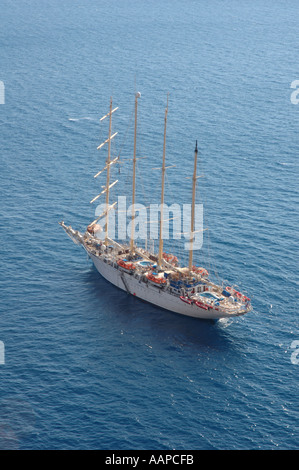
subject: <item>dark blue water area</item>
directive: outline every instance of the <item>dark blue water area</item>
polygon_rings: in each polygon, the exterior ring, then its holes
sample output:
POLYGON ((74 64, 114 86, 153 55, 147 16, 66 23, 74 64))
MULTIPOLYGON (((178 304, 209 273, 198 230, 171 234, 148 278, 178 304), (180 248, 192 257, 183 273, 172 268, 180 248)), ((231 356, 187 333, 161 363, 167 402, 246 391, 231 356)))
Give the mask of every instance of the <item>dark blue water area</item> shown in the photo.
MULTIPOLYGON (((298 78, 298 5, 291 1, 142 1, 5 1, 1 1, 0 58, 0 79, 5 86, 5 103, 0 105, 1 204, 1 295, 0 338, 5 354, 0 359, 0 449, 298 449, 298 362, 294 342, 298 341, 298 158, 299 106, 291 103, 291 83, 298 78), (106 154, 96 148, 105 139, 107 128, 100 125, 99 118, 108 111, 110 95, 119 109, 112 119, 119 134, 113 141, 113 151, 131 159, 133 148, 132 116, 135 90, 140 90, 137 153, 148 158, 137 161, 137 201, 159 203, 161 175, 154 167, 161 166, 165 104, 169 92, 166 163, 176 167, 167 170, 166 203, 190 203, 195 139, 199 147, 198 198, 204 208, 205 233, 202 250, 195 253, 195 261, 209 260, 220 278, 236 284, 252 299, 253 311, 247 315, 214 323, 180 316, 142 302, 107 283, 94 268, 84 251, 71 242, 58 224, 61 219, 82 231, 94 217, 95 206, 89 203, 105 183, 92 178, 103 166, 106 154)), ((123 166, 112 174, 119 179, 118 189, 113 188, 113 196, 130 191, 130 160, 124 160, 123 166)), ((177 248, 178 240, 165 242, 167 249, 177 248)))

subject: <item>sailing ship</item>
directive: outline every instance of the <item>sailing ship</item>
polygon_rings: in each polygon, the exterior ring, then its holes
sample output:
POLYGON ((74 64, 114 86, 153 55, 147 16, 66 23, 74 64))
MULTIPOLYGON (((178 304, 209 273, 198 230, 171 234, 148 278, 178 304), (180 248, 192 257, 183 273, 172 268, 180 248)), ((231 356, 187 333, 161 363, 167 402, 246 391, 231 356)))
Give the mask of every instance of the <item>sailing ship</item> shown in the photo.
POLYGON ((159 247, 158 254, 146 247, 138 247, 134 240, 135 226, 136 147, 137 121, 137 110, 140 93, 135 93, 135 118, 132 186, 132 209, 131 236, 129 242, 120 243, 109 236, 109 211, 114 210, 117 203, 109 204, 110 190, 117 182, 110 183, 110 168, 119 161, 119 157, 111 158, 111 142, 118 132, 112 134, 112 117, 117 108, 113 108, 111 97, 109 112, 99 120, 109 119, 109 131, 108 138, 97 147, 100 149, 107 144, 108 152, 105 167, 97 173, 96 178, 106 170, 106 184, 101 193, 92 199, 91 203, 95 201, 102 196, 106 197, 105 211, 87 226, 85 233, 75 230, 63 222, 59 222, 65 231, 75 243, 81 245, 92 261, 96 269, 108 282, 134 296, 158 307, 182 315, 203 319, 211 319, 215 320, 243 315, 252 309, 250 299, 232 286, 226 286, 214 283, 210 278, 208 272, 205 268, 196 266, 193 262, 193 252, 195 212, 195 201, 197 174, 197 160, 198 150, 196 141, 193 170, 189 260, 187 266, 180 266, 177 256, 163 252, 163 217, 165 165, 166 131, 168 107, 168 96, 164 122, 164 136, 162 165, 161 208, 159 224, 159 247), (100 229, 98 221, 105 216, 105 232, 100 240, 96 233, 100 229))

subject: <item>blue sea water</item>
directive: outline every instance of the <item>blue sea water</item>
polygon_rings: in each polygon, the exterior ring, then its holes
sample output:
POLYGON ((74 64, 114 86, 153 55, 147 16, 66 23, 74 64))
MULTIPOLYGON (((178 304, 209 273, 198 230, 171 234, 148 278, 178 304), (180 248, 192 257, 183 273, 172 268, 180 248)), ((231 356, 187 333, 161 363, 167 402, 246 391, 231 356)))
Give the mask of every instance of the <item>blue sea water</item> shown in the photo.
MULTIPOLYGON (((1 297, 0 338, 6 353, 0 365, 0 449, 298 449, 298 360, 294 346, 298 340, 298 200, 299 106, 291 103, 291 82, 299 79, 298 58, 298 3, 288 0, 172 1, 144 0, 52 0, 2 0, 0 8, 0 79, 5 86, 5 104, 0 105, 1 204, 1 297), (118 109, 113 122, 119 132, 114 145, 119 150, 128 132, 128 158, 132 149, 132 130, 128 131, 136 89, 142 93, 139 102, 138 154, 147 158, 139 161, 138 201, 145 195, 159 204, 160 176, 150 169, 161 164, 165 104, 169 92, 167 163, 177 165, 167 173, 169 202, 189 203, 194 144, 199 139, 199 195, 204 207, 204 221, 209 230, 204 235, 203 255, 209 251, 220 277, 237 284, 252 298, 253 312, 235 319, 213 323, 175 315, 145 304, 108 284, 99 275, 83 252, 68 239, 57 222, 62 220, 81 230, 94 218, 94 207, 88 203, 100 188, 92 176, 103 166, 104 154, 96 150, 104 135, 98 119, 108 111, 110 95, 118 109)), ((118 176, 128 183, 125 170, 118 176)))

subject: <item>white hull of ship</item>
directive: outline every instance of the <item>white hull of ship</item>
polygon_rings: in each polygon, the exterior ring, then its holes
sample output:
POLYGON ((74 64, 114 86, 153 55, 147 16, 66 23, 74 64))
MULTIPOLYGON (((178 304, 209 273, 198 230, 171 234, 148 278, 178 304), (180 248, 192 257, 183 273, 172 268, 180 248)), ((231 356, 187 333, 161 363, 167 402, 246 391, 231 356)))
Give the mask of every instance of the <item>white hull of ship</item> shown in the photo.
POLYGON ((137 279, 132 275, 118 269, 107 263, 102 259, 88 252, 88 254, 93 262, 98 272, 108 281, 115 286, 142 300, 169 311, 187 316, 204 319, 208 319, 217 320, 221 318, 227 318, 242 315, 246 313, 245 311, 241 313, 232 313, 222 312, 211 307, 207 310, 201 308, 194 304, 189 304, 182 301, 179 296, 174 295, 160 288, 144 282, 137 279))

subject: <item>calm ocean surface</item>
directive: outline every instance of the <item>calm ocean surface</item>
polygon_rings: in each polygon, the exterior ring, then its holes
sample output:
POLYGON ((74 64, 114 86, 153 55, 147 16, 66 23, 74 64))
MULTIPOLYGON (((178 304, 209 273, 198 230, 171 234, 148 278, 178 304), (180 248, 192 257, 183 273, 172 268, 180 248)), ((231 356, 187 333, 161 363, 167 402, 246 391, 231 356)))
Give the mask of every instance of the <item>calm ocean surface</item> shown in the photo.
MULTIPOLYGON (((78 1, 2 0, 0 19, 0 80, 5 84, 5 103, 0 107, 1 205, 1 296, 0 339, 6 350, 0 366, 0 449, 294 449, 299 447, 298 364, 294 341, 299 341, 298 320, 298 193, 299 105, 291 104, 291 82, 299 79, 298 3, 288 0, 225 1, 91 0, 78 1), (89 204, 103 183, 92 178, 103 165, 106 153, 95 150, 107 133, 99 124, 99 118, 108 111, 110 95, 118 108, 113 125, 119 133, 114 144, 117 153, 128 135, 128 147, 121 152, 129 158, 132 153, 132 129, 127 127, 133 112, 135 85, 142 95, 139 101, 138 154, 147 158, 138 162, 137 201, 160 202, 160 173, 150 169, 161 165, 165 100, 169 91, 167 164, 177 166, 168 171, 167 202, 190 203, 193 154, 196 138, 199 144, 199 200, 204 206, 205 231, 203 250, 195 255, 199 259, 209 253, 220 277, 236 284, 252 298, 254 311, 244 317, 212 323, 175 315, 141 302, 108 284, 95 270, 83 251, 69 240, 57 222, 63 220, 82 231, 93 218, 95 207, 89 204)), ((130 163, 121 168, 119 190, 122 195, 129 186, 130 163)))

